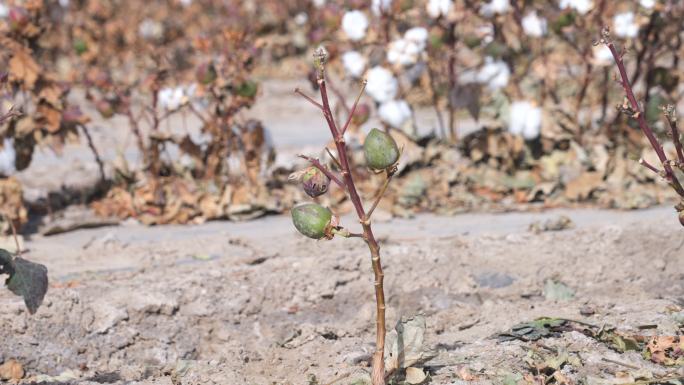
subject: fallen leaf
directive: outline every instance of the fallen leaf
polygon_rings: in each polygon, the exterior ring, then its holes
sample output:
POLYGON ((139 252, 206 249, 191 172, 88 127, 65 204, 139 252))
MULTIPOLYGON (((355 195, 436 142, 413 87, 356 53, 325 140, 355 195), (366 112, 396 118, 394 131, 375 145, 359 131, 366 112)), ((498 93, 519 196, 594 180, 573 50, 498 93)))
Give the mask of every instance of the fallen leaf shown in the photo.
POLYGON ((17 381, 23 378, 25 374, 22 364, 17 361, 13 359, 10 359, 2 364, 0 367, 0 379, 5 380, 17 381))
POLYGON ((552 279, 545 281, 544 291, 544 295, 547 300, 569 300, 573 298, 575 294, 573 289, 562 283, 552 279))
POLYGON ((414 385, 423 383, 427 378, 427 374, 421 368, 409 367, 406 370, 406 374, 405 379, 407 383, 414 385))

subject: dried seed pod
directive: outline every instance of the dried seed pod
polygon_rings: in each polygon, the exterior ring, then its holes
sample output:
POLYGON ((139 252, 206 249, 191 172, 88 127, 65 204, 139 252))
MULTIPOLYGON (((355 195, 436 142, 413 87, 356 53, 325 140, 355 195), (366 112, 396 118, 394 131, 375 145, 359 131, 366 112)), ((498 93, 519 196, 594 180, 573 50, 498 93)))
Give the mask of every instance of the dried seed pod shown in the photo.
POLYGON ((314 203, 307 203, 293 207, 291 211, 294 226, 302 234, 310 238, 317 239, 324 238, 327 234, 328 230, 331 226, 332 213, 329 209, 314 203))
POLYGON ((330 180, 322 171, 315 167, 311 166, 304 170, 302 177, 302 182, 303 188, 307 195, 313 198, 321 195, 327 192, 329 186, 330 180))
POLYGON ((397 161, 399 157, 399 150, 396 143, 392 137, 384 131, 374 128, 367 136, 363 146, 364 148, 364 153, 368 167, 377 170, 384 170, 394 165, 397 161))

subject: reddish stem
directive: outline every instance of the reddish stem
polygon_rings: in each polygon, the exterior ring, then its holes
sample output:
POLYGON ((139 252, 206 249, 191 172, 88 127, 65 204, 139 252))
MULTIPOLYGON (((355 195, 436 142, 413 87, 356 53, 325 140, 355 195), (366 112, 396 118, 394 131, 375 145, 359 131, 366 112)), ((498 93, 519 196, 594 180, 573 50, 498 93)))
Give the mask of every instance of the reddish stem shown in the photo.
POLYGON ((649 141, 663 166, 666 179, 680 196, 684 197, 684 189, 679 181, 673 172, 663 148, 658 141, 649 125, 647 124, 644 111, 641 109, 633 92, 622 57, 617 51, 613 43, 609 39, 606 43, 613 56, 619 71, 622 80, 621 84, 624 90, 632 111, 634 111, 634 117, 637 121, 640 128, 649 141))
POLYGON ((379 253, 380 247, 372 231, 370 218, 366 214, 351 173, 344 137, 337 127, 330 108, 324 72, 322 65, 317 74, 317 80, 321 97, 324 115, 336 145, 344 183, 363 229, 363 237, 370 250, 372 266, 375 279, 376 313, 376 348, 372 361, 372 385, 384 385, 384 348, 386 331, 385 318, 385 301, 383 285, 384 276, 379 253))

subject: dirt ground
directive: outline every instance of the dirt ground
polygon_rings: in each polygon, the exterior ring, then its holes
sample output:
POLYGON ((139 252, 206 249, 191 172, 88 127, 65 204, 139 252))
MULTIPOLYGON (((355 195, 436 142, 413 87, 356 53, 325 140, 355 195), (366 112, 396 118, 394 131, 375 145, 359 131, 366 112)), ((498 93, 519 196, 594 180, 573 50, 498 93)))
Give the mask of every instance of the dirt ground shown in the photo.
MULTIPOLYGON (((0 290, 0 333, 3 337, 0 362, 15 358, 27 371, 27 381, 43 380, 53 384, 327 384, 339 378, 338 384, 363 384, 374 339, 374 306, 370 263, 364 243, 353 239, 314 242, 296 235, 286 216, 241 223, 213 222, 198 226, 146 228, 133 224, 72 232, 51 237, 35 236, 25 242, 31 258, 50 267, 51 283, 45 303, 33 317, 27 314, 20 299, 0 290)), ((631 212, 584 210, 502 214, 471 214, 452 217, 422 216, 377 224, 385 266, 389 325, 394 325, 401 316, 426 315, 425 348, 436 352, 436 357, 424 364, 433 384, 463 383, 464 378, 480 383, 503 383, 531 371, 527 358, 536 350, 565 351, 575 359, 562 370, 575 383, 609 383, 622 372, 646 371, 654 376, 684 375, 682 369, 653 364, 637 352, 619 353, 576 330, 536 341, 500 341, 491 337, 518 324, 544 316, 565 318, 648 334, 674 335, 681 325, 684 266, 681 231, 670 207, 631 212), (570 230, 530 233, 528 224, 566 214, 576 225, 570 230), (573 299, 550 300, 544 289, 546 281, 561 282, 574 291, 573 299)))

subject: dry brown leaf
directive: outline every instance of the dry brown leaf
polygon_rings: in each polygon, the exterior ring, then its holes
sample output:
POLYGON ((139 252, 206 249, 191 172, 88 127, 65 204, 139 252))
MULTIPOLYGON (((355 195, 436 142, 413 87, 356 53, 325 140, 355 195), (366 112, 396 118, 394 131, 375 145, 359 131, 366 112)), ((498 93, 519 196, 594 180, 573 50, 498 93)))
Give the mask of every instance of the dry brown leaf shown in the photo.
POLYGON ((9 80, 13 82, 19 83, 26 89, 33 89, 41 71, 40 66, 35 61, 31 55, 31 52, 25 48, 14 51, 14 55, 9 62, 9 80))
POLYGON ((22 364, 17 361, 13 359, 11 359, 0 365, 0 379, 4 380, 17 381, 23 378, 25 374, 22 364))
POLYGON ((565 197, 573 201, 583 200, 588 198, 592 192, 599 188, 603 183, 603 175, 598 172, 586 172, 566 184, 565 197))
POLYGON ((420 384, 424 382, 427 378, 427 374, 425 373, 423 369, 414 367, 407 367, 406 372, 405 379, 407 383, 414 385, 420 384))

